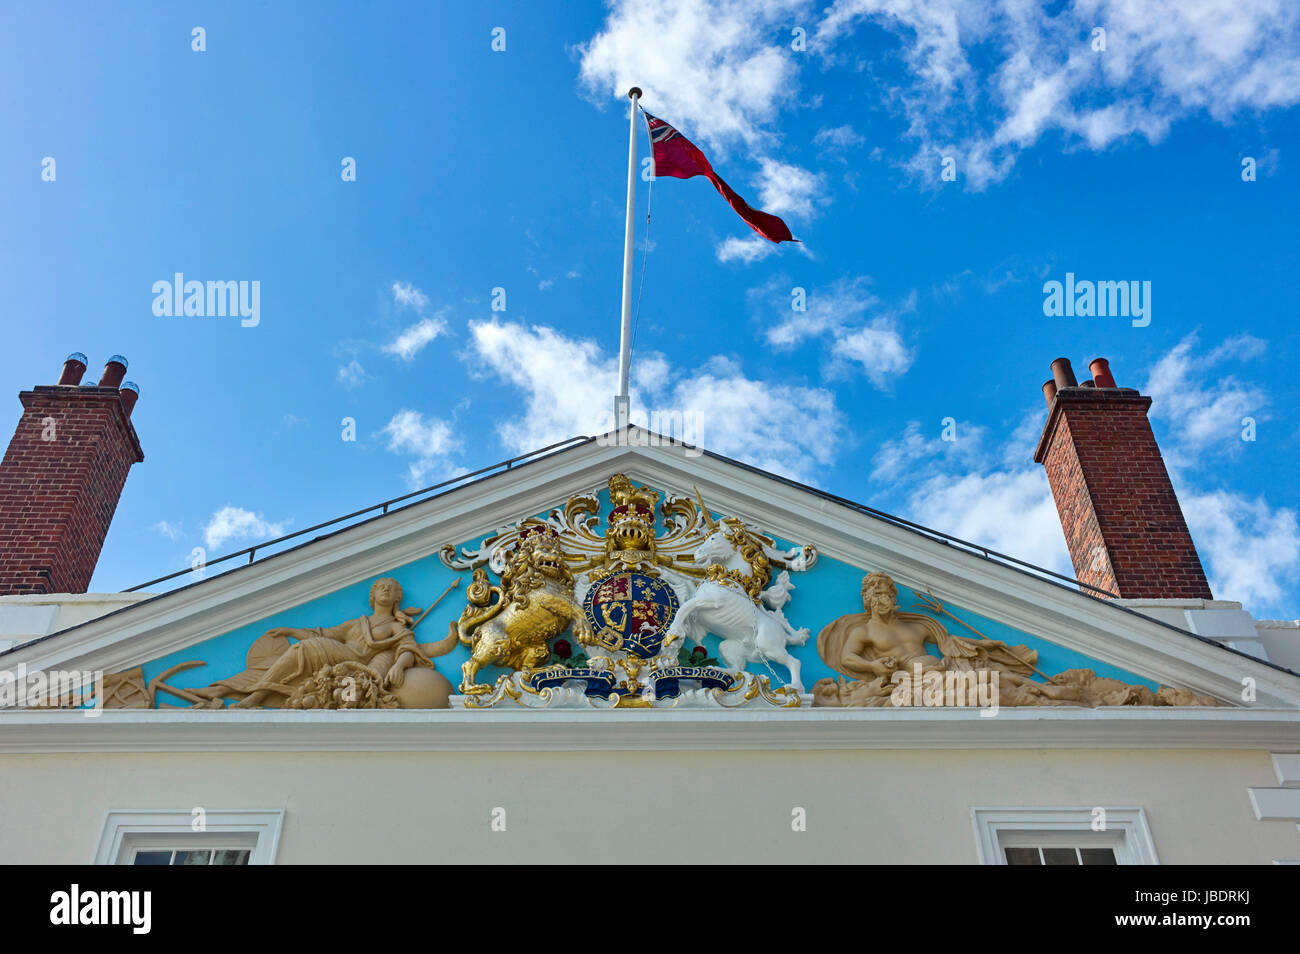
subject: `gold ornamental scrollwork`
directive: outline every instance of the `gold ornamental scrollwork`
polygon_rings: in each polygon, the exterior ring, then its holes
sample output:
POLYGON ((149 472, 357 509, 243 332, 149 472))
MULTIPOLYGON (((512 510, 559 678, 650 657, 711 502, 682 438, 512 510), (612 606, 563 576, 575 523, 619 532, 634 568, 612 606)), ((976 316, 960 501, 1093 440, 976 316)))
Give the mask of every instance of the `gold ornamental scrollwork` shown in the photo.
POLYGON ((459 624, 460 639, 474 652, 460 687, 468 707, 478 708, 509 700, 524 705, 662 706, 675 704, 675 693, 725 706, 757 699, 773 706, 800 704, 799 664, 786 645, 802 645, 809 634, 786 621, 783 610, 795 588, 789 573, 811 569, 819 555, 812 545, 785 547, 737 518, 714 516, 697 489, 694 496, 658 492, 617 472, 607 480, 608 512, 603 512, 600 488, 572 496, 543 515, 524 517, 469 546, 442 546, 439 557, 447 567, 474 573, 459 624), (791 685, 774 690, 766 679, 742 672, 750 662, 787 667, 791 685), (568 654, 552 653, 554 641, 567 632, 586 650, 581 664, 570 664, 568 654), (514 670, 489 687, 474 681, 485 665, 514 670), (724 669, 698 649, 706 636, 717 636, 724 669), (521 580, 519 560, 534 564, 532 580, 542 582, 537 597, 521 580), (489 573, 498 574, 501 585, 493 585, 489 573), (544 568, 535 558, 545 550, 544 568), (729 672, 741 681, 728 684, 729 672))
POLYGON ((669 493, 661 495, 643 485, 637 485, 623 474, 614 474, 607 483, 611 511, 605 532, 600 533, 601 508, 598 490, 574 496, 542 517, 527 517, 482 539, 477 546, 456 547, 450 543, 441 547, 438 556, 449 569, 472 570, 483 565, 498 575, 506 568, 506 556, 523 536, 547 526, 559 535, 566 565, 574 575, 597 569, 613 570, 635 568, 654 576, 662 567, 698 580, 720 575, 696 559, 695 549, 720 528, 742 548, 751 571, 735 576, 721 574, 750 593, 751 599, 770 582, 774 568, 803 571, 817 563, 817 547, 808 544, 782 550, 772 538, 744 525, 736 518, 715 519, 697 490, 695 498, 669 493))

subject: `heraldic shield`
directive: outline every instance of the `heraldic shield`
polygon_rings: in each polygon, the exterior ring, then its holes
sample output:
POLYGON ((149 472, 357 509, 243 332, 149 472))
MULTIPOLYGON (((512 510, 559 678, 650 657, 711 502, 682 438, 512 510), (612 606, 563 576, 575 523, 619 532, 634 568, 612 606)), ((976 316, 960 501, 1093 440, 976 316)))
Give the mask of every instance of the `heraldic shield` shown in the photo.
POLYGON ((676 592, 665 580, 637 572, 616 572, 590 586, 584 601, 584 609, 597 644, 613 652, 624 651, 644 659, 651 659, 659 654, 667 637, 669 627, 680 605, 676 592))

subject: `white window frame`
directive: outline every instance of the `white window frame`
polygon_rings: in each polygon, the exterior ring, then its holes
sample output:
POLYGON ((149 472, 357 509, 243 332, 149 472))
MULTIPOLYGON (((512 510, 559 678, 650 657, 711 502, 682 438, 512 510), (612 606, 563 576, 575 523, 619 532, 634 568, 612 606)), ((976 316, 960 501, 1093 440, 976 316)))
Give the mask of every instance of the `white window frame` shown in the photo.
POLYGON ((1119 865, 1159 865, 1145 810, 1140 807, 1120 807, 1102 806, 1105 811, 1106 831, 1093 832, 1094 808, 1071 807, 971 808, 979 862, 988 865, 1007 865, 1004 848, 1038 845, 1045 841, 1057 843, 1064 847, 1082 847, 1112 848, 1119 865))
POLYGON ((274 865, 283 823, 284 810, 205 809, 204 830, 196 832, 192 826, 194 815, 192 809, 116 809, 106 813, 93 863, 99 865, 121 865, 133 863, 136 852, 143 850, 230 849, 250 851, 249 865, 274 865))

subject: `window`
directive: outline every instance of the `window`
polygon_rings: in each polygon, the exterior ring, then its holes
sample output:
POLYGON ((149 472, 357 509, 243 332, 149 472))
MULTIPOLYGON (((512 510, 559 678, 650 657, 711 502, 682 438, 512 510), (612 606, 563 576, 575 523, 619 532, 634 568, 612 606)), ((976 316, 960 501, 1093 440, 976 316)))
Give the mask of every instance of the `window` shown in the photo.
POLYGON ((1118 865, 1115 849, 1110 847, 1077 847, 1038 845, 1034 846, 1004 846, 1003 851, 1007 865, 1118 865))
POLYGON ((1144 809, 1102 806, 1104 815, 1093 808, 972 808, 978 853, 981 863, 1000 865, 1091 865, 1158 864, 1144 809), (1105 821, 1103 830, 1094 830, 1094 825, 1105 821))
POLYGON ((150 866, 167 865, 223 865, 227 866, 248 865, 251 852, 247 849, 149 849, 136 847, 129 864, 150 866))
POLYGON ((228 865, 273 864, 284 816, 283 810, 201 810, 169 810, 110 810, 107 814, 94 860, 95 864, 138 865, 228 865))

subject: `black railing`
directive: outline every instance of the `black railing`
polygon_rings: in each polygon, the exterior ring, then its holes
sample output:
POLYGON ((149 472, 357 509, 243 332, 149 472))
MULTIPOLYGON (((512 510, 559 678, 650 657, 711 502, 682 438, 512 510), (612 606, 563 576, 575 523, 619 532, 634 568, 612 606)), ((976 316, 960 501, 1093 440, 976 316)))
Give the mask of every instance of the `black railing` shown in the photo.
MULTIPOLYGON (((1109 599, 1117 599, 1118 595, 1102 588, 914 522, 769 472, 714 452, 703 451, 707 456, 766 477, 860 513, 922 534, 939 543, 959 547, 992 561, 999 562, 1032 574, 1047 577, 1082 588, 1109 599)), ((317 531, 372 513, 387 514, 393 505, 425 496, 498 470, 511 470, 517 463, 534 461, 555 452, 598 440, 592 437, 575 437, 485 467, 295 532, 239 550, 205 562, 204 568, 247 555, 249 565, 255 561, 257 552, 317 531)), ((190 567, 123 590, 133 592, 194 573, 190 567)))
MULTIPOLYGON (((293 539, 373 513, 387 514, 393 505, 427 495, 498 470, 510 470, 518 463, 538 459, 562 448, 568 448, 595 440, 590 437, 576 437, 460 475, 430 486, 276 538, 203 562, 203 569, 247 555, 249 565, 255 561, 257 550, 264 550, 293 539)), ((194 567, 177 571, 128 588, 122 592, 133 592, 194 573, 194 567)))
POLYGON ((1118 595, 1102 588, 1011 556, 868 506, 763 470, 743 462, 708 451, 703 451, 706 455, 787 485, 852 510, 925 535, 939 543, 964 548, 992 561, 1001 562, 1034 574, 1050 577, 1091 591, 1110 599, 1118 599, 1118 595))

